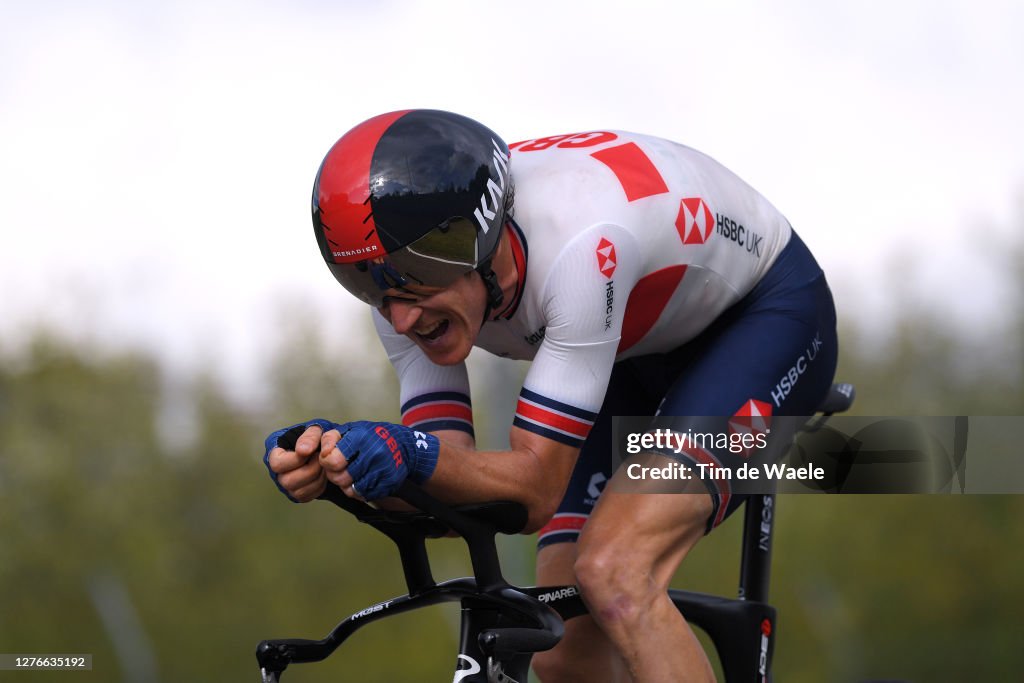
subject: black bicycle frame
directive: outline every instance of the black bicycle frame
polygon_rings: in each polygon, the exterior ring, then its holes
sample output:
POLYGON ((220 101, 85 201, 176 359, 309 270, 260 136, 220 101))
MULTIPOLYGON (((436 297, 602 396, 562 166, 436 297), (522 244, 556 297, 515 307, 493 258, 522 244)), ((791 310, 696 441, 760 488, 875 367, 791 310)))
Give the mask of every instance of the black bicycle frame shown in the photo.
MULTIPOLYGON (((424 545, 425 539, 439 535, 444 531, 435 518, 415 513, 360 512, 362 520, 388 534, 399 548, 409 593, 371 606, 344 619, 322 640, 288 639, 262 642, 256 652, 266 683, 276 683, 289 664, 323 661, 357 630, 383 618, 442 603, 461 602, 461 624, 455 678, 458 683, 526 683, 532 652, 547 650, 558 642, 563 632, 562 621, 588 613, 576 585, 515 588, 504 582, 498 566, 493 536, 503 522, 487 521, 518 514, 521 506, 506 503, 448 510, 445 516, 467 515, 481 528, 468 540, 475 576, 434 583, 424 545)), ((714 643, 727 681, 767 681, 774 644, 775 609, 766 603, 767 595, 774 495, 747 500, 739 599, 673 589, 668 594, 687 621, 706 632, 714 643)), ((327 498, 351 511, 361 504, 334 490, 327 498)))

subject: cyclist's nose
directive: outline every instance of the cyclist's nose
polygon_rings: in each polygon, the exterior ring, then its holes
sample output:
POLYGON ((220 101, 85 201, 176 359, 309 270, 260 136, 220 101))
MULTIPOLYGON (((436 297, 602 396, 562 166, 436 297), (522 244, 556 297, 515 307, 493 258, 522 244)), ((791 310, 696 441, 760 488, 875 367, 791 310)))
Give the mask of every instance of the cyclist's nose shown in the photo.
POLYGON ((422 309, 417 303, 404 302, 396 300, 391 300, 386 305, 387 309, 385 316, 391 323, 396 332, 400 334, 407 334, 415 325, 422 314, 422 309))

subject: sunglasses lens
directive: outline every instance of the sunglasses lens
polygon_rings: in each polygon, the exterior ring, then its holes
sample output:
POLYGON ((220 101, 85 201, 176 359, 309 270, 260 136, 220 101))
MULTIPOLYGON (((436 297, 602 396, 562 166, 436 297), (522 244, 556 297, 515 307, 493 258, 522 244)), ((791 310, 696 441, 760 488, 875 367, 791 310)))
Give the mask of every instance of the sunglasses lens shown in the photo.
POLYGON ((379 307, 390 290, 399 289, 412 285, 444 288, 478 265, 477 254, 477 227, 471 220, 460 217, 448 221, 407 246, 383 257, 346 264, 328 264, 333 276, 347 289, 368 304, 379 307))

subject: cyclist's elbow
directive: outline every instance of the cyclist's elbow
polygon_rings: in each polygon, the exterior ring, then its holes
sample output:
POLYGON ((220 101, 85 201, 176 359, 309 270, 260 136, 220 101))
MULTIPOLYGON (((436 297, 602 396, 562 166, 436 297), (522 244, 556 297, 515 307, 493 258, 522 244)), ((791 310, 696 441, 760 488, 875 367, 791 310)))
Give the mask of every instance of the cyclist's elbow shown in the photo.
POLYGON ((528 521, 523 533, 534 533, 546 525, 556 513, 569 483, 579 450, 514 427, 510 440, 514 450, 519 456, 514 486, 517 492, 516 498, 526 506, 528 513, 528 521))
POLYGON ((522 532, 524 534, 533 534, 537 532, 547 524, 553 517, 557 510, 560 501, 557 496, 547 495, 540 494, 533 497, 533 499, 527 502, 527 506, 528 518, 527 523, 522 532))

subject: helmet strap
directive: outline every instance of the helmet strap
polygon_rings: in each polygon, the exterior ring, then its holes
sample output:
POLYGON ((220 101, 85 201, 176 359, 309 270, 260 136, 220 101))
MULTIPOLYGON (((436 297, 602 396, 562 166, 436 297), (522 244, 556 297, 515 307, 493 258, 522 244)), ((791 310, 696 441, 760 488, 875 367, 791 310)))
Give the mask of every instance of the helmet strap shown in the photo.
POLYGON ((503 293, 497 279, 497 275, 491 267, 491 263, 492 259, 488 259, 475 268, 482 278, 486 291, 487 299, 481 326, 489 320, 492 313, 500 306, 504 299, 503 293))

